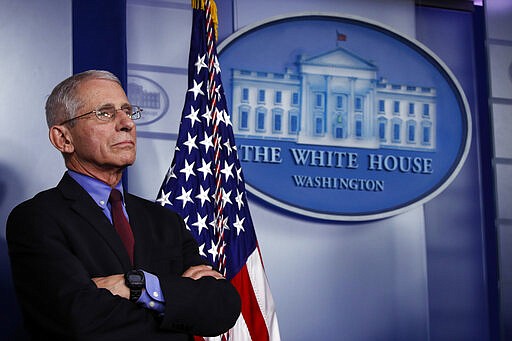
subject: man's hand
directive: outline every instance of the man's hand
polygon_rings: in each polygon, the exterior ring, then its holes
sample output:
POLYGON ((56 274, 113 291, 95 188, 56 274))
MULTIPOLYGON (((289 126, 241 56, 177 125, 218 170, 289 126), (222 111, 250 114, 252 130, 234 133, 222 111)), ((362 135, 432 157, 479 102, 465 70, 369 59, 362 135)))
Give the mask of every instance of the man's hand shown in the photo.
POLYGON ((199 279, 203 277, 213 277, 217 279, 224 279, 224 277, 218 272, 214 270, 213 270, 211 266, 203 265, 198 265, 196 266, 192 266, 185 271, 182 275, 182 277, 186 277, 191 278, 195 280, 199 279))
POLYGON ((113 295, 117 295, 127 299, 131 298, 130 297, 130 292, 129 288, 125 285, 125 281, 124 274, 118 274, 104 277, 91 278, 98 288, 103 288, 109 290, 113 295))

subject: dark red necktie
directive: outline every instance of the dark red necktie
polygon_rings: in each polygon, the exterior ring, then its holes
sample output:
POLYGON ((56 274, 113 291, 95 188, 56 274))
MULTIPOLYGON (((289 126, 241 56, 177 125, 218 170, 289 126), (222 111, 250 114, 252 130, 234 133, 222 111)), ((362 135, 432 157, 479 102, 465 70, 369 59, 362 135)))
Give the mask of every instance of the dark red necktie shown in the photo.
POLYGON ((129 223, 124 213, 123 209, 122 196, 120 192, 113 188, 110 194, 109 201, 111 205, 111 211, 113 224, 123 243, 127 251, 130 258, 131 263, 133 264, 134 243, 134 239, 132 231, 129 223))

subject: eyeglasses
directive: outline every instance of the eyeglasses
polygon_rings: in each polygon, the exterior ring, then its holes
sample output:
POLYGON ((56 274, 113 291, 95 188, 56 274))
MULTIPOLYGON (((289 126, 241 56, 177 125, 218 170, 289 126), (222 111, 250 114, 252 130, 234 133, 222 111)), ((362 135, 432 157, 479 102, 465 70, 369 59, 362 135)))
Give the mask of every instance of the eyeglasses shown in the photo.
POLYGON ((141 117, 141 113, 143 109, 137 106, 127 106, 120 108, 116 108, 113 106, 106 106, 99 109, 94 110, 67 120, 60 123, 62 125, 83 117, 94 113, 99 120, 104 121, 112 121, 115 117, 116 113, 120 110, 124 112, 127 116, 133 120, 137 120, 141 117))

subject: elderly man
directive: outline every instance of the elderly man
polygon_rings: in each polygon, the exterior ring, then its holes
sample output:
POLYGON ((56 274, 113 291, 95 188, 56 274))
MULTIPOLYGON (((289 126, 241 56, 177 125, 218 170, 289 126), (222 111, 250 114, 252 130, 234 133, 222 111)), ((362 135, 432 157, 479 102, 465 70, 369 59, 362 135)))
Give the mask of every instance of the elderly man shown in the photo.
POLYGON ((7 237, 14 284, 27 328, 34 339, 51 340, 191 340, 193 335, 211 336, 221 334, 233 326, 240 313, 240 300, 235 288, 199 256, 197 244, 178 215, 154 203, 124 192, 121 183, 123 170, 136 160, 136 127, 133 121, 140 117, 140 108, 131 105, 117 78, 107 71, 87 71, 68 78, 55 87, 46 104, 46 114, 51 144, 62 153, 67 170, 57 187, 42 192, 12 210, 7 223, 7 237))

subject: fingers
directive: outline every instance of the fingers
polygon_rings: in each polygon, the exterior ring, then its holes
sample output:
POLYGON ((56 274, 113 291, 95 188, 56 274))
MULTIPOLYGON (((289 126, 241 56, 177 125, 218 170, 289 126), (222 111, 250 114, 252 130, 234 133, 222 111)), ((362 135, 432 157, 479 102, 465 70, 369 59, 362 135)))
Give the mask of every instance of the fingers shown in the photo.
POLYGON ((128 287, 125 284, 124 275, 122 274, 110 275, 112 276, 100 277, 92 278, 92 280, 98 288, 108 289, 113 295, 117 295, 129 299, 130 292, 128 287))
POLYGON ((195 280, 199 279, 203 277, 212 277, 218 279, 224 279, 224 277, 218 272, 214 270, 213 270, 211 266, 203 265, 199 265, 197 266, 193 266, 189 268, 183 273, 182 277, 186 277, 191 278, 195 280))
POLYGON ((122 274, 118 274, 114 275, 110 275, 110 276, 91 278, 95 283, 97 287, 102 288, 109 289, 107 288, 111 287, 115 286, 119 284, 119 282, 123 282, 124 284, 124 275, 122 274))

